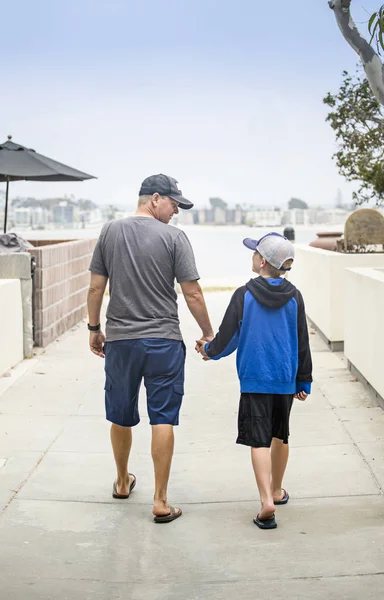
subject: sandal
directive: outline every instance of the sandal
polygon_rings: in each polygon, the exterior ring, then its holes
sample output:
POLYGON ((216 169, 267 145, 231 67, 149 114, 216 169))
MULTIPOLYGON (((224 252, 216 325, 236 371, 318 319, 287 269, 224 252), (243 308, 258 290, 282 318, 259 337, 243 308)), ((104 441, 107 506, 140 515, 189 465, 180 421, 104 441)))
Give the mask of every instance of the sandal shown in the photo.
POLYGON ((269 518, 264 519, 260 519, 258 514, 257 517, 252 521, 261 529, 274 529, 278 526, 275 519, 275 515, 273 513, 273 516, 269 518))
POLYGON ((172 506, 170 506, 170 513, 166 515, 160 516, 154 516, 154 522, 157 523, 167 523, 172 521, 178 518, 182 515, 182 510, 179 508, 175 508, 172 506))
POLYGON ((116 481, 114 482, 113 487, 113 495, 112 493, 113 498, 120 499, 128 499, 130 495, 136 484, 136 479, 135 475, 129 473, 129 477, 133 477, 133 480, 130 485, 129 489, 129 493, 128 495, 124 494, 119 494, 117 491, 116 481))
POLYGON ((287 504, 289 499, 289 495, 287 491, 283 488, 282 489, 283 493, 284 491, 284 495, 282 499, 278 501, 274 501, 274 504, 277 505, 283 505, 287 504))

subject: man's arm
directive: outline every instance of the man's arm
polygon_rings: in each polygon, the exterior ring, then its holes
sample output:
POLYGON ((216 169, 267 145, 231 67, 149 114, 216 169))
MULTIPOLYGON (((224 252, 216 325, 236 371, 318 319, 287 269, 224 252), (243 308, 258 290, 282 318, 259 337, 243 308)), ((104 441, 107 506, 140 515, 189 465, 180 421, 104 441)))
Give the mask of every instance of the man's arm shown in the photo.
MULTIPOLYGON (((87 300, 89 325, 95 326, 100 324, 100 314, 105 290, 107 285, 108 277, 91 272, 91 280, 87 300)), ((100 357, 104 357, 103 349, 103 345, 105 341, 105 337, 101 329, 98 332, 90 332, 89 346, 92 352, 100 357)))
POLYGON ((193 281, 186 281, 180 282, 181 289, 189 309, 202 331, 202 339, 209 341, 214 338, 214 334, 209 317, 206 306, 202 290, 197 280, 193 281))

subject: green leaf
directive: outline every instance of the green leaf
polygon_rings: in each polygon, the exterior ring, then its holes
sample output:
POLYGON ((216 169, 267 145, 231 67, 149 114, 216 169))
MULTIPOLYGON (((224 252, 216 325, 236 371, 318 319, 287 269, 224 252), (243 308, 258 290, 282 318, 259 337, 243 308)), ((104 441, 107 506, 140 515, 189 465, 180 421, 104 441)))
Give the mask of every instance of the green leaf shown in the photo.
POLYGON ((374 12, 370 18, 368 26, 369 33, 371 33, 371 28, 376 18, 378 13, 376 11, 375 14, 374 12))
POLYGON ((383 32, 382 28, 380 28, 379 35, 379 42, 382 49, 384 50, 384 45, 383 32))
POLYGON ((375 36, 377 28, 378 28, 380 24, 380 20, 378 19, 375 25, 371 35, 371 40, 370 38, 369 44, 371 44, 375 36))

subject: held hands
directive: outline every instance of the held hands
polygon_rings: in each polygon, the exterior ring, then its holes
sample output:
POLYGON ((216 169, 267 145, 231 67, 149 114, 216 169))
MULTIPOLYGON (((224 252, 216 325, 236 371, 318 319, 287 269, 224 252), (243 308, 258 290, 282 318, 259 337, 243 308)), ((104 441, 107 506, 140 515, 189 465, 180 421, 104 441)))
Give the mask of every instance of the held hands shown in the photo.
POLYGON ((104 358, 103 346, 105 341, 105 336, 101 330, 100 331, 94 332, 90 332, 89 342, 90 350, 96 355, 102 358, 104 358))
POLYGON ((200 353, 202 356, 204 361, 207 361, 211 359, 205 354, 204 347, 208 340, 203 338, 199 340, 196 340, 196 344, 195 348, 196 352, 200 353))

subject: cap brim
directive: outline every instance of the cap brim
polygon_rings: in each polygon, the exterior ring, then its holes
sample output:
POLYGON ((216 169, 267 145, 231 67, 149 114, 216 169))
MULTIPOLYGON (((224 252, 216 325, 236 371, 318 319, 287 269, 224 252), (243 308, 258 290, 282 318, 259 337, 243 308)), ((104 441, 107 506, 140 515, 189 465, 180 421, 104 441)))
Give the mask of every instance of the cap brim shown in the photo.
POLYGON ((177 202, 178 202, 179 207, 185 210, 187 210, 193 208, 194 204, 192 202, 180 195, 174 194, 167 194, 170 198, 177 202))
POLYGON ((243 244, 249 249, 256 251, 258 240, 255 240, 250 238, 246 238, 243 240, 243 244))

